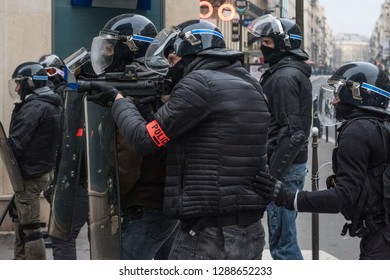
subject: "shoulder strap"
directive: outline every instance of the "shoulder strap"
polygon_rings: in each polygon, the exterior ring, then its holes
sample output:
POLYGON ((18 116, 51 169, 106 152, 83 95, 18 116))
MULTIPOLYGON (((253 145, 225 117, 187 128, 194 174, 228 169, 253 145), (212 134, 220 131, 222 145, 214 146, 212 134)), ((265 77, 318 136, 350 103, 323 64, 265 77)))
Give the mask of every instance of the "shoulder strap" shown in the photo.
MULTIPOLYGON (((354 121, 361 119, 365 119, 369 120, 375 124, 380 130, 384 148, 386 156, 386 162, 389 162, 390 158, 388 154, 388 147, 390 140, 389 136, 390 134, 390 124, 386 121, 382 120, 382 119, 370 116, 363 116, 349 120, 342 126, 338 136, 338 139, 346 127, 354 121)), ((356 211, 351 219, 351 223, 349 226, 349 232, 351 236, 355 236, 359 235, 358 229, 361 216, 364 205, 366 203, 368 194, 371 187, 370 176, 368 176, 365 182, 364 187, 358 201, 356 211)), ((387 191, 387 195, 389 200, 388 206, 390 211, 390 184, 387 191)), ((386 220, 388 220, 390 215, 388 209, 386 209, 386 220)), ((384 186, 384 196, 386 189, 384 186)))
POLYGON ((385 169, 382 182, 383 182, 383 205, 385 209, 385 220, 388 225, 390 222, 390 167, 390 157, 389 153, 390 137, 390 123, 387 121, 383 121, 382 125, 379 126, 381 130, 381 133, 383 145, 386 157, 386 169, 385 169))
POLYGON ((337 137, 337 144, 340 136, 347 126, 348 126, 352 123, 357 120, 365 119, 369 120, 373 122, 377 125, 379 123, 381 123, 385 121, 381 119, 376 117, 370 116, 360 116, 362 117, 358 117, 345 121, 340 128, 340 130, 337 137))

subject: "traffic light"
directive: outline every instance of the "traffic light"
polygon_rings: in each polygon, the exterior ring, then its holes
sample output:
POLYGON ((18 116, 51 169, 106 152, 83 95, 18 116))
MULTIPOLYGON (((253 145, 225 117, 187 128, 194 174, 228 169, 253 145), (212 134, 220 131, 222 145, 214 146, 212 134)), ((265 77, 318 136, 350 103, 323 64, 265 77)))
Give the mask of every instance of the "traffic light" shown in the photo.
POLYGON ((231 20, 232 24, 232 42, 238 42, 240 39, 240 25, 239 21, 241 21, 237 18, 235 18, 231 20))

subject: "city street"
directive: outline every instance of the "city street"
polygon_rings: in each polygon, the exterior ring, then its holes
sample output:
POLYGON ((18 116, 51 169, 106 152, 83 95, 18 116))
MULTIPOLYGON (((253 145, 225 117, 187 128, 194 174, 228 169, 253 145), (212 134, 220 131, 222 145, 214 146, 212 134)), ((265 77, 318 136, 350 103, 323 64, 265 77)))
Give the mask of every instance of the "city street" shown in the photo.
MULTIPOLYGON (((319 259, 329 259, 352 260, 358 259, 359 255, 359 238, 343 237, 340 235, 341 229, 345 222, 344 217, 340 214, 319 214, 319 259)), ((312 259, 312 213, 299 213, 297 218, 298 236, 299 243, 303 252, 304 258, 308 260, 312 259)), ((318 140, 319 176, 319 189, 325 189, 325 178, 332 173, 330 163, 332 149, 334 148, 334 141, 326 142, 324 134, 323 138, 318 140)), ((13 233, 0 233, 0 260, 12 259, 13 255, 13 233)), ((89 259, 89 247, 87 235, 87 226, 85 226, 81 232, 77 240, 78 258, 84 260, 89 259)), ((312 157, 311 141, 310 139, 309 159, 308 168, 309 172, 306 178, 305 190, 312 190, 311 156, 312 157)), ((47 258, 52 260, 52 253, 50 247, 47 250, 47 258)), ((271 259, 267 249, 264 253, 264 259, 271 259)), ((264 226, 267 224, 265 215, 263 222, 264 226)))
MULTIPOLYGON (((359 238, 352 238, 348 236, 342 237, 340 233, 345 221, 341 214, 318 214, 319 227, 318 230, 319 234, 318 237, 319 259, 327 259, 354 260, 359 258, 359 238)), ((318 166, 319 170, 318 175, 319 181, 318 185, 319 190, 326 189, 325 183, 326 177, 333 173, 330 165, 332 151, 335 146, 334 137, 334 127, 330 127, 328 137, 326 131, 324 127, 322 138, 318 139, 318 166)), ((298 238, 299 243, 303 252, 304 258, 308 260, 312 259, 312 213, 299 213, 297 218, 298 238)), ((0 233, 0 260, 12 259, 13 255, 13 233, 0 233)), ((87 235, 87 226, 84 226, 77 240, 78 258, 84 260, 89 259, 89 247, 87 235)), ((312 191, 312 138, 310 138, 309 147, 309 157, 308 168, 309 172, 307 176, 304 190, 312 191)), ((312 76, 313 92, 313 97, 317 96, 320 86, 326 81, 329 76, 312 76)), ((263 259, 271 259, 268 249, 264 253, 263 259)), ((47 258, 52 260, 52 253, 50 247, 47 250, 47 258)), ((265 214, 263 221, 267 234, 267 223, 265 214)), ((266 250, 268 242, 266 235, 266 250)))

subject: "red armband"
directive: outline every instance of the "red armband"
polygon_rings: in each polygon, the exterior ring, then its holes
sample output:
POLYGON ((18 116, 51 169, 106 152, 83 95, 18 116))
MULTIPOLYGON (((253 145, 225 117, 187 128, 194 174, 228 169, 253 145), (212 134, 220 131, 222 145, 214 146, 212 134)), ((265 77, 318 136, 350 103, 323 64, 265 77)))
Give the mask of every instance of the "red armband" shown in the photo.
POLYGON ((165 145, 165 143, 169 141, 170 140, 163 131, 159 124, 158 124, 156 120, 154 120, 146 125, 146 128, 150 136, 154 142, 158 147, 161 147, 165 145))

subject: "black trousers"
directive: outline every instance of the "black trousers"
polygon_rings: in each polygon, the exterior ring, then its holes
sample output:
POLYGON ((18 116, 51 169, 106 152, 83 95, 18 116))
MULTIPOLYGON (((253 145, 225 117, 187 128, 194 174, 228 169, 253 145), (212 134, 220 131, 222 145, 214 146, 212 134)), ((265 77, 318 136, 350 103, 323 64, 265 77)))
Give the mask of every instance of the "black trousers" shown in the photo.
POLYGON ((76 245, 76 239, 82 227, 84 226, 88 219, 88 193, 87 188, 83 186, 79 186, 76 191, 76 195, 73 207, 75 208, 68 210, 73 212, 72 232, 71 232, 68 240, 64 240, 52 237, 53 260, 77 260, 76 245))
POLYGON ((360 245, 360 260, 390 260, 390 224, 382 223, 377 224, 378 230, 376 233, 368 233, 363 236, 360 245))

